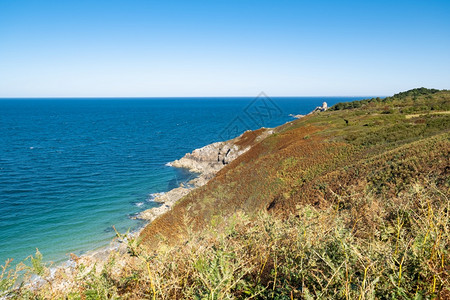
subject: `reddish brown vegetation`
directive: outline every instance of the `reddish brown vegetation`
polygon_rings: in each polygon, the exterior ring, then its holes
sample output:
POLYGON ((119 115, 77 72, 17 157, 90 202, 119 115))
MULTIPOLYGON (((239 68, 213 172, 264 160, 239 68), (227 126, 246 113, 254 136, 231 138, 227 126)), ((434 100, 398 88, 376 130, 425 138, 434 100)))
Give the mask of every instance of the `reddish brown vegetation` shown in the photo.
MULTIPOLYGON (((328 207, 333 202, 341 209, 350 209, 354 211, 354 216, 348 224, 356 224, 354 230, 359 231, 358 226, 368 227, 361 224, 370 224, 369 214, 376 212, 376 207, 365 207, 363 203, 352 203, 346 198, 338 195, 345 195, 350 189, 354 193, 363 193, 370 189, 382 194, 385 198, 394 197, 413 179, 429 176, 439 178, 438 182, 444 183, 449 164, 448 145, 448 137, 441 135, 436 138, 429 138, 411 143, 409 126, 410 120, 405 121, 396 116, 375 113, 367 114, 338 111, 309 116, 286 124, 275 129, 275 133, 258 143, 256 138, 264 129, 253 132, 246 132, 238 142, 241 147, 253 146, 250 150, 232 162, 218 173, 207 185, 192 192, 177 203, 171 211, 157 219, 145 229, 141 235, 144 245, 153 246, 163 239, 172 242, 182 235, 188 223, 195 229, 200 229, 209 224, 213 217, 225 217, 238 211, 249 213, 265 210, 273 212, 292 213, 301 205, 310 204, 318 208, 328 207), (394 141, 387 144, 380 144, 376 139, 390 131, 388 139, 394 141), (349 127, 342 119, 349 120, 349 127), (375 126, 379 133, 370 127, 375 126)), ((433 136, 433 127, 426 123, 420 123, 422 135, 433 136)), ((371 104, 370 109, 376 109, 371 104)))

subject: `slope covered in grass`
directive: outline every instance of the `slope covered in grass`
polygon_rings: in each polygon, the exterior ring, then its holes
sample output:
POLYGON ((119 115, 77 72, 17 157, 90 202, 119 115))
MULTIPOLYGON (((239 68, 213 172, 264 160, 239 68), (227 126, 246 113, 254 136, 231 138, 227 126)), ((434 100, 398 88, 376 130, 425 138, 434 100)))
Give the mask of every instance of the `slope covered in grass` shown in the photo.
MULTIPOLYGON (((153 246, 160 240, 175 239, 182 234, 183 215, 198 228, 208 224, 215 217, 225 217, 240 210, 249 214, 263 210, 293 213, 299 205, 310 204, 316 207, 327 207, 338 200, 336 194, 343 196, 347 190, 360 193, 373 192, 384 198, 396 197, 413 180, 430 176, 439 184, 448 188, 449 149, 448 138, 450 115, 441 112, 450 112, 450 92, 444 91, 417 89, 384 99, 361 101, 360 107, 353 109, 338 109, 343 105, 337 104, 329 111, 311 115, 276 128, 275 133, 256 145, 221 171, 210 183, 188 195, 170 212, 148 226, 142 235, 143 243, 153 246)), ((341 204, 350 207, 350 203, 341 204)))

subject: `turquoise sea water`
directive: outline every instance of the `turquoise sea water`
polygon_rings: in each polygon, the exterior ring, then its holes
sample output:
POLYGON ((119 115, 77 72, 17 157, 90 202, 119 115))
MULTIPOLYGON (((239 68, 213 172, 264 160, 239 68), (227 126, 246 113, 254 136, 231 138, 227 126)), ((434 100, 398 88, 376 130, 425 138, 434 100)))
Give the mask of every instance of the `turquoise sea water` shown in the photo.
POLYGON ((306 114, 326 100, 330 105, 343 101, 351 101, 359 98, 334 98, 232 98, 91 99, 0 99, 0 265, 8 258, 22 260, 39 248, 46 260, 59 261, 66 259, 71 252, 79 254, 108 244, 114 234, 111 226, 115 225, 119 231, 135 230, 144 224, 129 217, 156 204, 152 202, 152 194, 166 191, 177 186, 191 175, 184 171, 166 166, 167 162, 180 158, 186 153, 210 143, 230 138, 248 129, 256 129, 262 126, 273 127, 293 119, 288 114, 306 114))

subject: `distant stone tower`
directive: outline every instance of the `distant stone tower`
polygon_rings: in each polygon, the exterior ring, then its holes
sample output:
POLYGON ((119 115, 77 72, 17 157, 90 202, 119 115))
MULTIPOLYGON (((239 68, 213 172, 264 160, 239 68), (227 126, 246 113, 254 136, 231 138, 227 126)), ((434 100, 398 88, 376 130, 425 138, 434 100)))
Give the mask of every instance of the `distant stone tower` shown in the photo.
POLYGON ((327 103, 325 102, 323 102, 322 106, 322 110, 325 111, 328 109, 327 103))

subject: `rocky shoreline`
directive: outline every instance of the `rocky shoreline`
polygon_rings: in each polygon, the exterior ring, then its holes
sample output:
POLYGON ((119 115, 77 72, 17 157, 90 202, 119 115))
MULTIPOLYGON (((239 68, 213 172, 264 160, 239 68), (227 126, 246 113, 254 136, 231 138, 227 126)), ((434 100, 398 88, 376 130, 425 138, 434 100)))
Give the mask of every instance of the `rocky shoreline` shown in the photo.
POLYGON ((156 195, 154 201, 160 203, 160 206, 146 210, 137 215, 137 219, 145 220, 150 222, 154 220, 159 216, 169 211, 176 202, 185 196, 195 188, 203 186, 219 172, 224 167, 235 159, 249 150, 252 145, 260 141, 269 135, 273 133, 273 129, 262 128, 255 131, 247 131, 235 138, 227 141, 212 143, 187 154, 183 157, 168 164, 169 166, 186 169, 193 174, 193 179, 188 181, 187 184, 182 185, 167 192, 156 195))

